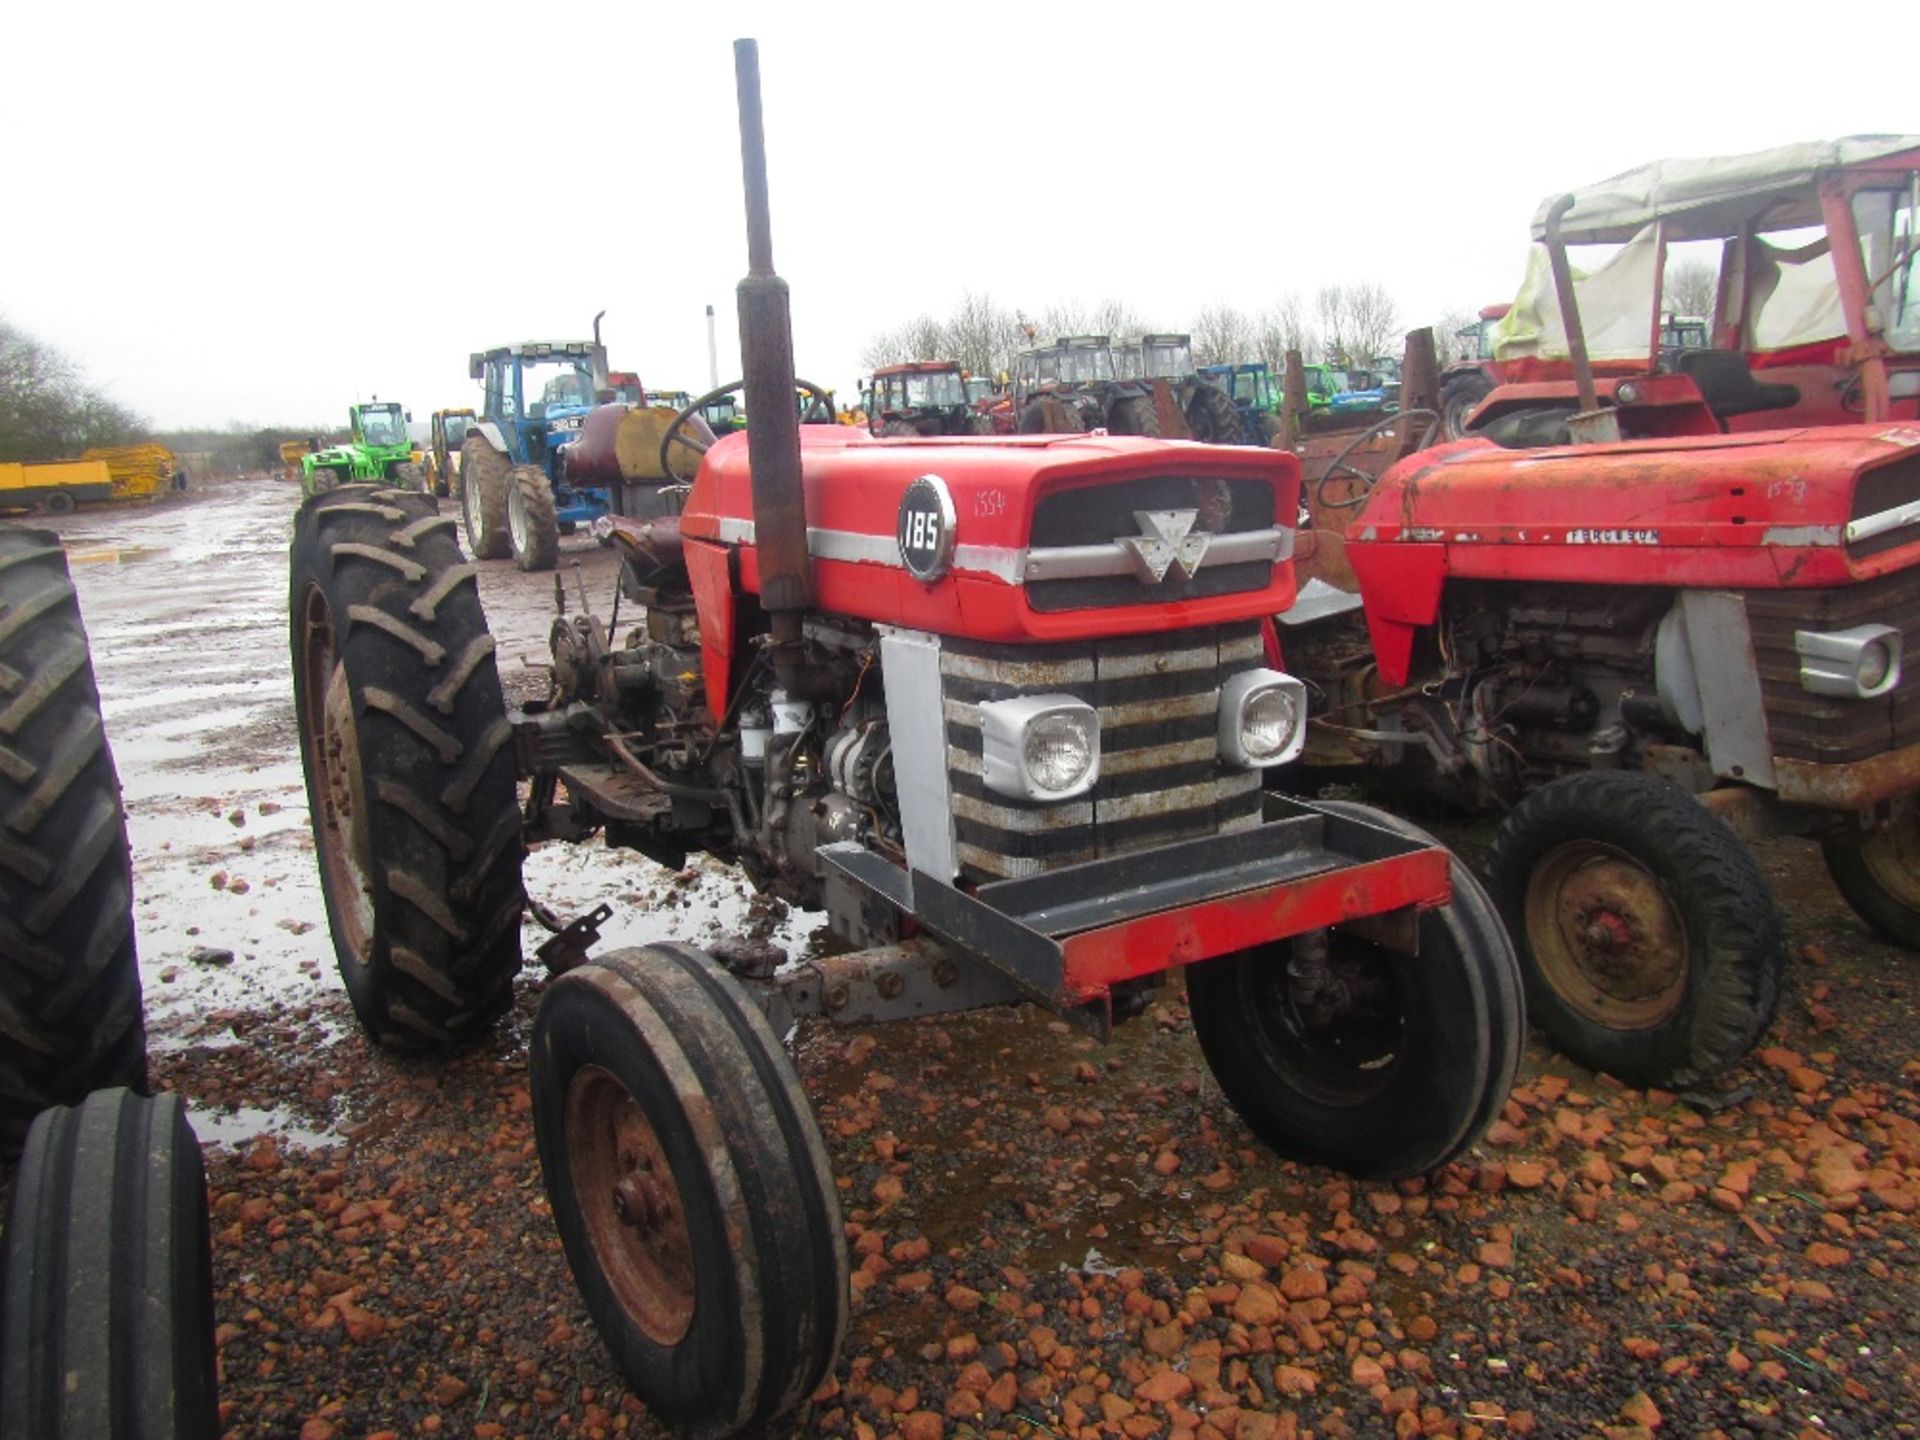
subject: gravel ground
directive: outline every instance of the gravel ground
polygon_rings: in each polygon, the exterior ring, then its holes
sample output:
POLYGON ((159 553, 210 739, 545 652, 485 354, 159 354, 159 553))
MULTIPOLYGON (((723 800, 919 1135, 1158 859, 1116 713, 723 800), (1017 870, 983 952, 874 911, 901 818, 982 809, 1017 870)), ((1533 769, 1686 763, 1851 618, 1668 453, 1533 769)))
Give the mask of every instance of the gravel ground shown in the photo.
MULTIPOLYGON (((1920 1296, 1913 1244, 1920 1197, 1920 963, 1873 940, 1836 899, 1810 845, 1781 841, 1760 852, 1789 920, 1796 956, 1775 1030, 1716 1098, 1630 1091, 1533 1046, 1508 1108, 1474 1156, 1423 1182, 1372 1185, 1273 1158, 1241 1126, 1202 1067, 1178 985, 1104 1048, 1027 1009, 860 1030, 802 1027, 796 1054, 827 1136, 856 1265, 853 1330, 837 1373, 790 1425, 795 1436, 1232 1436, 1920 1435, 1920 1296)), ((229 1437, 659 1435, 611 1370, 572 1285, 543 1199, 523 1061, 543 979, 531 969, 491 1045, 438 1063, 393 1059, 362 1040, 331 972, 293 741, 283 628, 288 489, 255 481, 148 511, 76 517, 67 528, 134 830, 143 964, 156 1038, 155 1080, 188 1096, 207 1154, 213 1201, 224 1415, 229 1437)), ((708 939, 749 919, 750 897, 724 868, 697 863, 679 876, 596 847, 544 848, 529 863, 529 890, 569 914, 606 897, 624 912, 611 940, 708 939)), ((553 581, 489 563, 481 576, 511 689, 537 686, 553 581)), ((576 540, 566 550, 597 605, 607 590, 606 552, 576 540)), ((804 946, 815 917, 788 915, 774 938, 804 946)), ((1472 857, 1487 837, 1467 828, 1451 837, 1472 857)))

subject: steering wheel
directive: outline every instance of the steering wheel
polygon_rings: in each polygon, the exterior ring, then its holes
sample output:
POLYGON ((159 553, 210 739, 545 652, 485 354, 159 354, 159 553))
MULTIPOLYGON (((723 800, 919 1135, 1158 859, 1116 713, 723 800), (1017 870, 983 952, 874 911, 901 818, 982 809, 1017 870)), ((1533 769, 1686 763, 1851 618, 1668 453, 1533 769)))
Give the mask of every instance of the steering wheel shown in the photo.
POLYGON ((1428 447, 1442 421, 1438 412, 1425 409, 1412 409, 1384 417, 1357 435, 1339 451, 1314 483, 1314 501, 1316 508, 1323 511, 1353 508, 1364 503, 1379 477, 1348 463, 1349 457, 1365 443, 1405 421, 1424 420, 1426 424, 1419 441, 1407 453, 1428 447), (1327 492, 1330 482, 1343 473, 1361 482, 1351 495, 1339 500, 1329 499, 1327 492))
MULTIPOLYGON (((675 466, 676 446, 692 451, 696 457, 704 455, 713 443, 690 429, 691 422, 706 407, 730 396, 744 391, 745 383, 742 379, 708 392, 694 399, 678 411, 661 438, 659 449, 659 460, 663 472, 678 483, 691 483, 692 476, 682 476, 675 466)), ((795 381, 796 394, 805 398, 806 404, 800 413, 800 423, 832 423, 835 417, 832 399, 822 387, 802 379, 795 381)))

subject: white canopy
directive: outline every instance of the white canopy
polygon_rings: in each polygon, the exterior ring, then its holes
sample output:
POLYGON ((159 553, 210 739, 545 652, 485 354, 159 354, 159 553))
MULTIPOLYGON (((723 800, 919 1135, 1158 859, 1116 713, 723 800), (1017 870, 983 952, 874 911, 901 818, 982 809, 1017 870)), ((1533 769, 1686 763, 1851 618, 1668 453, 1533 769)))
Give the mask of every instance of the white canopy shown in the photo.
MULTIPOLYGON (((1815 182, 1818 173, 1912 151, 1916 167, 1920 167, 1920 135, 1871 135, 1803 143, 1730 157, 1668 159, 1651 163, 1572 192, 1577 202, 1562 222, 1561 232, 1568 244, 1624 243, 1657 218, 1666 218, 1668 241, 1722 238, 1737 233, 1743 223, 1764 213, 1766 230, 1777 230, 1821 224, 1815 182)), ((1560 194, 1543 199, 1533 220, 1533 237, 1544 238, 1546 215, 1560 194)))

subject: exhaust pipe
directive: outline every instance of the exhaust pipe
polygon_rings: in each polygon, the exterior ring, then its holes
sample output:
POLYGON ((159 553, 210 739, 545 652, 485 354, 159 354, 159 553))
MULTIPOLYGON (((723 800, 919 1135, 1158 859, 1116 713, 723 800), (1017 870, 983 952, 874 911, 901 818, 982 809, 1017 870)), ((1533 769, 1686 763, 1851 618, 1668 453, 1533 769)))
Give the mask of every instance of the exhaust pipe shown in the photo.
POLYGON ((1544 237, 1575 379, 1579 410, 1568 422, 1570 436, 1575 443, 1616 443, 1621 439, 1616 411, 1599 407, 1566 245, 1559 229, 1562 221, 1576 203, 1575 197, 1569 193, 1557 200, 1549 210, 1544 227, 1544 237))
POLYGON ((749 251, 749 273, 737 286, 756 543, 761 583, 760 601, 771 621, 778 670, 781 647, 793 655, 801 639, 801 615, 812 603, 787 284, 774 273, 756 40, 742 38, 734 43, 749 251))

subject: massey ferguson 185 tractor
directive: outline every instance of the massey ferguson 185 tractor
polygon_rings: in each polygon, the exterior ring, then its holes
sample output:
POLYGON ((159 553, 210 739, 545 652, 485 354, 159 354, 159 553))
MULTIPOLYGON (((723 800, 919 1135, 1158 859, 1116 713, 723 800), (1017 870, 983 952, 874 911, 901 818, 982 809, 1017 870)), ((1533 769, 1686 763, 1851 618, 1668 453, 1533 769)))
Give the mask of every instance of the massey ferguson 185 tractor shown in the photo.
POLYGON ((1262 793, 1262 774, 1297 751, 1305 720, 1301 683, 1264 663, 1263 618, 1291 605, 1298 463, 1281 452, 1112 437, 879 439, 849 427, 798 425, 785 286, 773 273, 755 49, 737 45, 751 266, 738 294, 752 428, 711 445, 676 516, 605 522, 625 561, 609 611, 556 616, 550 698, 508 712, 474 577, 431 498, 368 486, 317 497, 299 512, 289 592, 297 710, 328 918, 347 988, 362 1023, 382 1042, 429 1048, 481 1038, 509 1003, 520 961, 521 855, 529 838, 602 839, 676 866, 694 849, 729 857, 764 890, 819 910, 854 953, 775 968, 746 946, 717 957, 678 943, 586 956, 604 909, 561 926, 541 950, 554 967, 529 1046, 541 1168, 565 1251, 599 1331, 635 1392, 683 1434, 750 1432, 810 1394, 833 1363, 849 1316, 848 1263, 835 1187, 816 1122, 780 1039, 798 1014, 866 1023, 1027 999, 1102 1038, 1182 966, 1201 1050, 1234 1109, 1277 1150, 1382 1177, 1429 1171, 1469 1145, 1505 1100, 1523 1040, 1519 979, 1508 940, 1477 882, 1427 835, 1362 806, 1298 804, 1262 793))
MULTIPOLYGON (((1410 454, 1373 481, 1361 436, 1308 485, 1313 528, 1300 547, 1310 580, 1282 628, 1283 654, 1317 696, 1305 758, 1314 767, 1351 767, 1473 807, 1509 810, 1496 837, 1491 885, 1522 957, 1531 1011, 1567 1053, 1632 1081, 1695 1085, 1743 1054, 1771 1020, 1784 963, 1783 933, 1762 873, 1734 834, 1797 833, 1817 838, 1841 893, 1871 926, 1899 944, 1920 949, 1920 676, 1907 649, 1920 641, 1920 425, 1910 416, 1920 368, 1920 271, 1912 251, 1920 210, 1920 149, 1817 175, 1818 208, 1809 217, 1734 164, 1717 190, 1708 166, 1690 172, 1701 226, 1744 233, 1824 215, 1849 328, 1834 394, 1854 396, 1866 423, 1729 434, 1705 369, 1618 383, 1611 406, 1589 368, 1571 274, 1556 246, 1559 302, 1581 397, 1560 414, 1561 444, 1507 449, 1484 436, 1410 454), (1630 413, 1658 385, 1661 403, 1630 413)), ((1585 211, 1621 205, 1617 183, 1549 206, 1542 229, 1590 227, 1585 211)), ((1664 225, 1674 239, 1692 234, 1690 212, 1669 205, 1664 225)), ((1714 369, 1748 374, 1738 352, 1715 351, 1714 369)), ((1403 433, 1438 423, 1430 412, 1400 418, 1403 433)))

